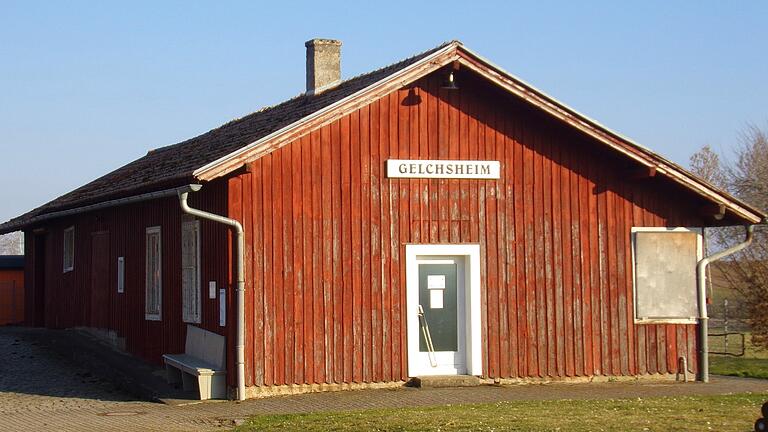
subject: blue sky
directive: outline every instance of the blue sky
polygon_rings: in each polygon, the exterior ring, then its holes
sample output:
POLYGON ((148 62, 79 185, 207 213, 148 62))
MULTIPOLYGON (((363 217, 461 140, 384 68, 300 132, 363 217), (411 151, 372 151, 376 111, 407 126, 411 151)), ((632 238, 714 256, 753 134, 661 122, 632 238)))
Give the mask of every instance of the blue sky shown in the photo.
POLYGON ((0 218, 1 222, 41 204, 145 154, 147 150, 195 136, 225 122, 300 93, 304 86, 304 41, 315 36, 342 39, 342 75, 350 77, 422 51, 451 39, 459 39, 472 49, 535 86, 607 126, 686 166, 690 154, 706 143, 724 152, 735 145, 746 124, 768 125, 768 57, 765 53, 768 36, 768 1, 519 2, 335 2, 204 2, 200 1, 154 2, 0 1, 0 218))

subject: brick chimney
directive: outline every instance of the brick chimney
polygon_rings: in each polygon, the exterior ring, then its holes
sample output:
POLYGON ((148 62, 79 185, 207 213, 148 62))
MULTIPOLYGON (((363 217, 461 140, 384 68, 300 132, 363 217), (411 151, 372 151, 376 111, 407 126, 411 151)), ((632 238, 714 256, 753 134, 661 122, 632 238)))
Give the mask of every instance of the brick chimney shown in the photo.
POLYGON ((310 95, 322 93, 324 91, 332 88, 339 84, 341 80, 340 69, 340 58, 341 40, 321 39, 316 38, 306 42, 306 94, 310 95))

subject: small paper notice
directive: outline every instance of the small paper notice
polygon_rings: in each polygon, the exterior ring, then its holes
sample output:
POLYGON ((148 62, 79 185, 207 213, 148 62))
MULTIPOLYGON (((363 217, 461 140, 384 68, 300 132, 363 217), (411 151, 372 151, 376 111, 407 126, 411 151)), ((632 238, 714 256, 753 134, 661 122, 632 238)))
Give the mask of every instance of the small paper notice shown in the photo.
POLYGON ((435 289, 430 291, 430 309, 443 309, 443 289, 435 289))
POLYGON ((224 327, 226 323, 226 289, 219 289, 219 326, 224 327))
POLYGON ((445 275, 428 275, 427 280, 428 289, 445 289, 445 275))

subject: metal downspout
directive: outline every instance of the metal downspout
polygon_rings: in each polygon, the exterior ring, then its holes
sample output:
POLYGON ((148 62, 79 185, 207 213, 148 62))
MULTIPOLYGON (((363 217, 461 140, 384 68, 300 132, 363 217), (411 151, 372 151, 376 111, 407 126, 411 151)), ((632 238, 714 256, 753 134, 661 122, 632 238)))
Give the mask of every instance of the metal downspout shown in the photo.
POLYGON ((700 380, 705 383, 709 382, 708 335, 708 317, 706 303, 706 270, 708 265, 713 262, 735 253, 750 245, 753 239, 755 225, 749 225, 745 227, 746 234, 744 242, 738 244, 729 248, 704 258, 697 263, 697 283, 699 315, 699 370, 700 380))
POLYGON ((245 286, 244 263, 244 231, 242 226, 238 221, 218 215, 189 207, 187 200, 187 196, 190 191, 195 192, 201 189, 203 185, 193 184, 178 189, 178 195, 182 211, 188 214, 230 226, 236 231, 237 237, 237 277, 236 300, 236 320, 237 324, 236 333, 236 342, 235 349, 236 353, 237 385, 237 400, 245 400, 245 369, 244 365, 245 325, 245 320, 244 307, 245 303, 244 294, 245 286))

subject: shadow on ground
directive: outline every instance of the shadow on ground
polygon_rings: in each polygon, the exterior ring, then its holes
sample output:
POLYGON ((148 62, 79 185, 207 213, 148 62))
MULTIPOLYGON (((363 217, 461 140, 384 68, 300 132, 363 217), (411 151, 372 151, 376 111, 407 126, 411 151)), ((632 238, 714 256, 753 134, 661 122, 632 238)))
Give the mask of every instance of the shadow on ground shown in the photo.
POLYGON ((88 335, 72 330, 54 330, 19 327, 0 327, 0 350, 3 354, 3 360, 0 364, 0 396, 6 392, 33 395, 113 401, 168 401, 182 403, 194 400, 194 395, 166 384, 160 368, 114 349, 88 335))

